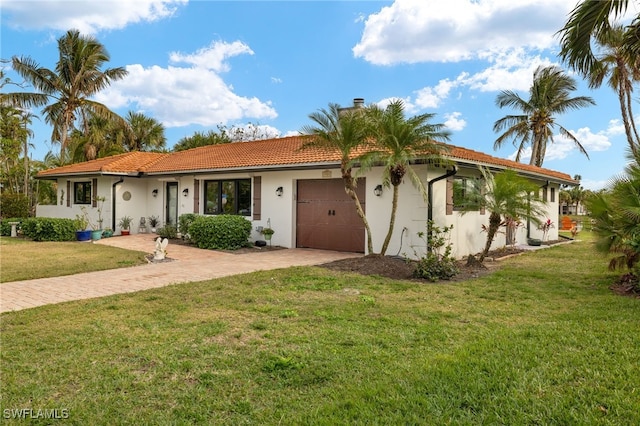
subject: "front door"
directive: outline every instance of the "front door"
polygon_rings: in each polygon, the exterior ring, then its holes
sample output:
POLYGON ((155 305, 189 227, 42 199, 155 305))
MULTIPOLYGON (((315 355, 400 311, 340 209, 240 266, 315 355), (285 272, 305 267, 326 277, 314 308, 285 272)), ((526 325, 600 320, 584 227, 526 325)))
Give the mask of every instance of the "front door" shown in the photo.
POLYGON ((166 218, 165 223, 169 225, 177 226, 178 212, 178 182, 168 182, 166 185, 166 218))

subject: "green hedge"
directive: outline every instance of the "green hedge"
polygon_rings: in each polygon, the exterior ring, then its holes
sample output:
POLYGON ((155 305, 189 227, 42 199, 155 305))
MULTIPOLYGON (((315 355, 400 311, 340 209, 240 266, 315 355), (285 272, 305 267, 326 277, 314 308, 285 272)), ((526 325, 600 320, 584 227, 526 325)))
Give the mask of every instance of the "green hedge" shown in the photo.
POLYGON ((11 234, 11 227, 10 222, 19 222, 19 225, 17 225, 17 230, 21 229, 21 223, 26 219, 24 218, 8 218, 0 221, 0 235, 3 236, 10 236, 11 234))
POLYGON ((234 215, 219 215, 217 216, 200 216, 196 217, 189 227, 189 235, 194 244, 200 248, 209 249, 215 249, 236 250, 249 245, 249 239, 252 227, 251 222, 246 219, 242 216, 234 215))
POLYGON ((190 236, 190 232, 189 231, 190 227, 193 222, 198 216, 197 214, 191 213, 187 213, 179 216, 179 230, 183 236, 190 236))
POLYGON ((29 218, 24 220, 21 225, 23 235, 35 241, 72 241, 76 239, 75 235, 76 225, 75 220, 63 218, 50 218, 40 217, 38 218, 29 218))

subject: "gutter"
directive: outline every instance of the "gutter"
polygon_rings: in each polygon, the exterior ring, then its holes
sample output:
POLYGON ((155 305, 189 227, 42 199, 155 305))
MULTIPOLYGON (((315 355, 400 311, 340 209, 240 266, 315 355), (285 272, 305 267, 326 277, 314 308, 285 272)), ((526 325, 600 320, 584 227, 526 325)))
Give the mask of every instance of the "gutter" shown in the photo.
POLYGON ((112 229, 115 233, 116 213, 116 186, 123 182, 125 178, 121 177, 119 180, 112 184, 112 229))

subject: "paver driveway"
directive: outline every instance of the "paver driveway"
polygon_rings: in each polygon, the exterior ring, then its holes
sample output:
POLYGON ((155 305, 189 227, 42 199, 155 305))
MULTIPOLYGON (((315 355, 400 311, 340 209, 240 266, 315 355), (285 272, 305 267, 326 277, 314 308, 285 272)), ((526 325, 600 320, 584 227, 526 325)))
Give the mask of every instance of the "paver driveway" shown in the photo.
MULTIPOLYGON (((167 249, 169 256, 173 261, 119 269, 85 273, 67 276, 4 283, 0 285, 0 312, 15 311, 44 305, 138 291, 147 289, 188 282, 199 281, 237 274, 296 266, 316 265, 346 258, 361 256, 360 254, 307 249, 288 249, 239 254, 197 249, 189 246, 170 244, 167 249)), ((101 240, 97 243, 152 253, 155 247, 153 236, 149 234, 139 234, 125 237, 115 237, 101 240)))

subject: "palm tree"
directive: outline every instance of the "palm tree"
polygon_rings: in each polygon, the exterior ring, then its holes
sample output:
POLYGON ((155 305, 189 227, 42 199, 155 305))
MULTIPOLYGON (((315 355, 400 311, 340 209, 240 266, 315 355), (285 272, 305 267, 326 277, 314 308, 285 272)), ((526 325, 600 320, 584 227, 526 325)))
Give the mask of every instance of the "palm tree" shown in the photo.
POLYGON ((640 155, 629 152, 629 156, 632 160, 626 168, 624 174, 613 179, 607 190, 591 195, 585 202, 595 223, 593 229, 599 238, 595 245, 601 252, 618 254, 610 260, 609 269, 627 268, 638 277, 640 272, 637 266, 640 262, 640 155))
POLYGON ((164 149, 166 145, 166 138, 164 132, 164 126, 154 118, 146 116, 143 114, 129 111, 126 118, 127 125, 124 132, 124 143, 128 151, 151 151, 164 149))
POLYGON ((484 249, 477 260, 482 263, 489 251, 500 226, 512 219, 525 219, 538 225, 542 222, 539 218, 545 216, 544 204, 538 196, 539 188, 536 184, 519 175, 515 171, 507 169, 494 175, 487 169, 481 168, 484 185, 479 183, 472 187, 465 199, 465 203, 461 213, 465 214, 471 211, 477 211, 483 208, 490 212, 486 243, 484 249))
MULTIPOLYGON (((573 9, 564 27, 559 31, 561 48, 560 56, 570 67, 584 76, 588 76, 597 63, 597 59, 592 49, 593 39, 610 30, 610 18, 616 18, 624 14, 628 6, 628 0, 585 0, 573 9)), ((637 16, 625 37, 625 44, 629 50, 637 55, 640 50, 640 44, 637 36, 640 29, 640 22, 637 16)))
POLYGON ((356 109, 342 109, 338 104, 330 103, 328 109, 322 109, 309 115, 309 117, 316 125, 304 125, 301 132, 312 136, 310 140, 302 148, 318 148, 339 153, 341 157, 341 174, 346 192, 355 203, 356 211, 363 222, 366 232, 368 253, 373 254, 372 232, 356 191, 357 181, 353 174, 353 168, 356 160, 355 155, 358 149, 366 144, 369 130, 366 124, 366 115, 364 110, 356 109))
POLYGON ((546 151, 547 143, 553 142, 553 133, 556 127, 562 135, 570 139, 588 159, 588 154, 574 135, 565 128, 557 123, 555 116, 563 113, 570 109, 576 109, 596 104, 592 98, 583 96, 570 97, 571 92, 577 89, 575 80, 560 69, 554 66, 537 68, 533 76, 533 83, 529 91, 529 99, 525 100, 513 91, 503 91, 496 97, 496 104, 501 108, 509 106, 520 110, 524 114, 516 115, 508 115, 496 121, 493 128, 494 132, 505 131, 494 141, 494 149, 498 149, 504 144, 506 140, 512 138, 515 146, 516 140, 520 140, 516 157, 519 162, 527 146, 531 144, 531 155, 530 164, 541 167, 543 163, 546 151))
POLYGON ((120 118, 104 105, 91 99, 96 94, 108 86, 113 81, 121 79, 127 75, 127 71, 121 67, 100 70, 104 64, 109 61, 110 57, 104 46, 93 37, 83 36, 76 30, 70 30, 58 40, 59 58, 54 71, 43 67, 29 57, 12 57, 12 68, 34 88, 36 92, 24 92, 3 94, 2 99, 23 108, 42 107, 46 123, 53 126, 52 141, 60 143, 61 151, 66 150, 70 131, 79 123, 87 129, 89 114, 116 120, 120 118))
POLYGON ((427 191, 416 171, 412 168, 411 164, 418 160, 430 160, 444 162, 442 155, 446 150, 446 146, 442 142, 449 140, 449 133, 445 130, 443 124, 434 124, 430 123, 436 114, 423 114, 407 118, 405 117, 403 100, 396 100, 388 105, 384 110, 374 105, 368 108, 367 115, 372 119, 373 137, 377 148, 361 157, 363 169, 367 169, 380 162, 384 166, 382 177, 384 186, 393 188, 392 208, 389 227, 381 249, 381 255, 386 254, 394 229, 398 200, 399 187, 407 174, 427 203, 427 191))
POLYGON ((637 153, 640 148, 640 141, 633 117, 632 102, 633 82, 640 80, 640 64, 636 55, 629 56, 625 44, 625 29, 620 25, 613 25, 606 31, 601 31, 595 38, 602 51, 597 55, 596 60, 587 77, 591 88, 597 88, 601 86, 604 80, 608 78, 608 84, 618 95, 623 122, 628 142, 632 153, 637 153))

